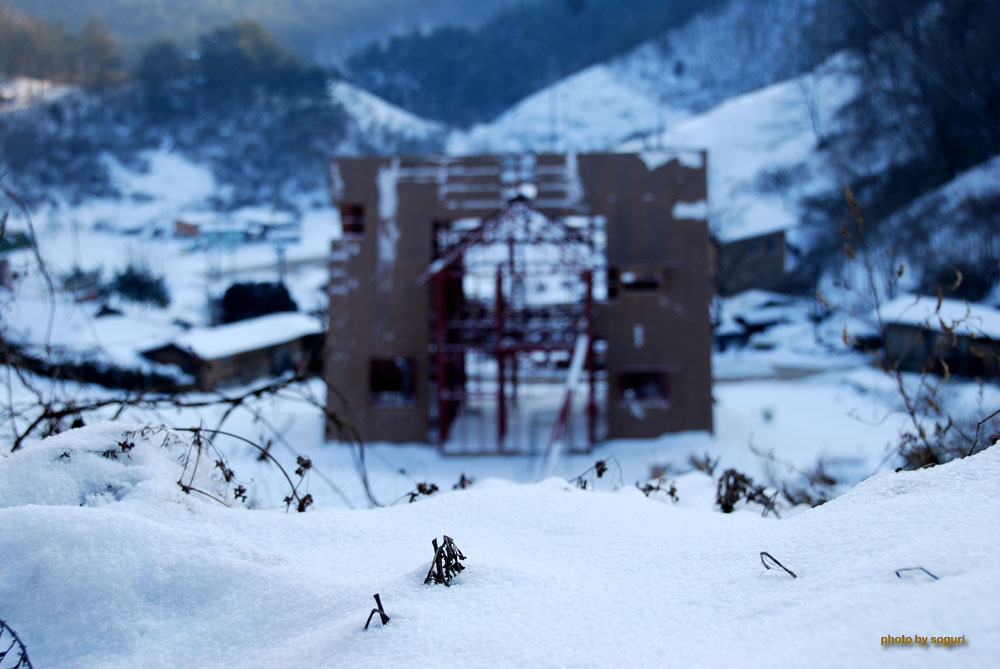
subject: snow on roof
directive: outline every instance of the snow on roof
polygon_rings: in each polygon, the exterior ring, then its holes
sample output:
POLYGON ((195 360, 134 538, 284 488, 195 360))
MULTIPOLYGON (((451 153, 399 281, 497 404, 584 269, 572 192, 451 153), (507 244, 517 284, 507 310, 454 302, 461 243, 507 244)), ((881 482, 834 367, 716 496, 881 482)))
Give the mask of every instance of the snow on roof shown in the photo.
POLYGON ((292 341, 304 336, 323 333, 322 323, 314 317, 298 312, 283 312, 240 321, 217 327, 192 330, 175 340, 174 344, 180 348, 189 350, 203 360, 214 359, 249 351, 256 350, 292 341))
POLYGON ((718 229, 717 234, 719 241, 725 244, 740 241, 771 235, 780 232, 786 232, 790 229, 794 229, 794 225, 782 221, 764 222, 758 225, 742 227, 738 229, 718 229))
POLYGON ((705 167, 705 153, 699 149, 673 150, 646 150, 639 153, 640 157, 646 165, 648 170, 653 171, 665 164, 673 160, 677 160, 683 166, 695 169, 700 169, 705 167))
POLYGON ((194 225, 206 225, 215 224, 219 219, 219 214, 215 212, 209 212, 200 211, 196 212, 184 212, 180 213, 175 217, 177 221, 194 225))
POLYGON ((296 216, 288 211, 275 210, 270 208, 257 206, 246 206, 231 213, 232 219, 243 223, 257 223, 275 225, 284 225, 296 223, 296 216))
POLYGON ((948 330, 963 336, 983 336, 1000 340, 1000 311, 990 306, 965 302, 960 300, 946 298, 939 301, 937 297, 906 294, 894 299, 881 307, 881 318, 883 322, 923 327, 938 331, 948 330))
POLYGON ((695 202, 688 202, 680 201, 676 202, 672 210, 672 216, 675 220, 686 219, 702 220, 708 218, 708 202, 703 199, 695 202))

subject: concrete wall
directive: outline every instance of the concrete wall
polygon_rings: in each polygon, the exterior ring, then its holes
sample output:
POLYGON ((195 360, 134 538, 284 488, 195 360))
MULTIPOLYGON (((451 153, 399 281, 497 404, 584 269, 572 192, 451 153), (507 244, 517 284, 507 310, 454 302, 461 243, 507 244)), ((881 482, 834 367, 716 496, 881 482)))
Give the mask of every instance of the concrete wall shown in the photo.
POLYGON ((606 410, 609 438, 652 437, 666 432, 712 429, 710 348, 711 338, 709 307, 711 292, 708 226, 704 219, 674 219, 677 202, 695 203, 707 199, 704 155, 700 167, 687 166, 673 160, 652 171, 635 155, 601 155, 579 158, 591 212, 607 216, 607 265, 619 275, 618 291, 597 309, 597 335, 607 339, 608 403, 606 410), (623 395, 623 375, 662 373, 667 376, 667 398, 628 399, 623 395), (639 277, 660 275, 659 287, 629 290, 620 279, 628 271, 639 277))

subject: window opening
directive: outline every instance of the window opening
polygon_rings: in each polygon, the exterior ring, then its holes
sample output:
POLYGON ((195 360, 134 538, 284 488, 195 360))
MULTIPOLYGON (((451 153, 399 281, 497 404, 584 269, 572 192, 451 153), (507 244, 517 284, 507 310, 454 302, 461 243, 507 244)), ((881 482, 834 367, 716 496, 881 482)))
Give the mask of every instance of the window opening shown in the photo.
POLYGON ((364 232, 364 206, 356 204, 345 204, 340 206, 342 229, 344 235, 362 235, 364 232))
POLYGON ((618 372, 618 383, 621 401, 630 402, 636 401, 642 403, 662 403, 669 400, 669 376, 667 372, 658 370, 634 371, 618 372))
POLYGON ((374 407, 398 407, 413 406, 415 402, 415 383, 414 364, 412 359, 400 357, 386 359, 374 359, 370 361, 369 372, 369 396, 370 404, 374 407))

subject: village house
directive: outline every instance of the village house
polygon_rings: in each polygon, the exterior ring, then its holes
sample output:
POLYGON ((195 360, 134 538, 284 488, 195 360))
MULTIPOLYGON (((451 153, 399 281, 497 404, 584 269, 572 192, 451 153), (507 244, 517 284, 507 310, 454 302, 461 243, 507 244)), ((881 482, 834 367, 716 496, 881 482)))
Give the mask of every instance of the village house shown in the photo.
POLYGON ((316 367, 322 345, 323 327, 321 322, 313 316, 296 312, 282 312, 239 321, 215 327, 191 329, 171 342, 142 352, 143 356, 155 362, 175 365, 194 378, 197 387, 205 390, 231 385, 248 383, 265 376, 276 375, 289 371, 302 372, 316 367))
POLYGON ((932 373, 940 375, 958 374, 967 376, 995 379, 1000 378, 1000 310, 984 305, 967 303, 961 300, 928 296, 902 295, 882 306, 880 312, 884 330, 884 343, 887 355, 903 371, 932 373))
MULTIPOLYGON (((652 437, 666 432, 712 429, 709 301, 712 293, 707 222, 706 157, 703 151, 659 152, 639 154, 530 154, 505 156, 337 158, 330 163, 331 198, 341 213, 343 236, 334 242, 330 258, 329 325, 324 361, 329 410, 355 426, 370 441, 435 442, 444 453, 525 453, 569 433, 571 449, 587 450, 600 438, 652 437)), ((328 438, 339 436, 328 424, 328 438)))
POLYGON ((11 289, 13 276, 11 259, 20 256, 28 256, 33 243, 27 233, 16 231, 7 231, 6 235, 0 237, 0 287, 11 289))
POLYGON ((731 296, 751 289, 772 290, 780 290, 786 278, 786 271, 788 247, 785 230, 781 228, 735 236, 723 235, 715 240, 717 264, 716 275, 716 286, 719 296, 731 296))

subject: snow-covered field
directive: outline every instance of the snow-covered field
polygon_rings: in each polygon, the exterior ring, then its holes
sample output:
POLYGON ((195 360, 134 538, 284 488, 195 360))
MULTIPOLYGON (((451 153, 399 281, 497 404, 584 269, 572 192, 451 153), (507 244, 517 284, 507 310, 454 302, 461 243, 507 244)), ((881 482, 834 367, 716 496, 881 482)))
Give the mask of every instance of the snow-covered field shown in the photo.
MULTIPOLYGON (((229 508, 177 488, 186 435, 125 434, 122 423, 76 429, 5 458, 0 469, 0 601, 37 667, 422 666, 429 664, 567 666, 716 666, 739 663, 785 666, 989 666, 1000 652, 1000 627, 990 614, 1000 593, 998 493, 1000 450, 995 449, 930 470, 880 474, 824 506, 779 521, 745 509, 726 516, 701 505, 684 506, 627 485, 616 491, 578 488, 557 477, 526 485, 494 478, 410 504, 369 510, 320 509, 302 514, 229 508), (450 535, 467 559, 451 587, 423 584, 433 553, 430 539, 450 535), (391 622, 362 629, 378 592, 391 622), (798 576, 763 567, 760 551, 766 551, 798 576), (889 637, 928 637, 927 645, 884 644, 889 637), (953 647, 932 642, 931 638, 962 637, 953 647), (895 571, 923 566, 937 581, 920 571, 895 571)), ((204 475, 193 482, 206 491, 226 493, 204 475)))

